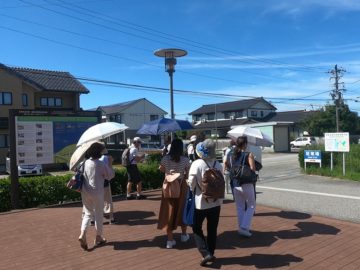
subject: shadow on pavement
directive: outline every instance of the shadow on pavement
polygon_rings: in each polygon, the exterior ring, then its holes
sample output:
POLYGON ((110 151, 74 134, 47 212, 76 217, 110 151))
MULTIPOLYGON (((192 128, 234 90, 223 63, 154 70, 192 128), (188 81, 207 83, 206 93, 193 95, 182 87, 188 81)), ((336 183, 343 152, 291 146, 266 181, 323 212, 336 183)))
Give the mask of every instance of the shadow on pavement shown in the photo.
POLYGON ((250 266, 254 266, 256 269, 273 268, 288 266, 293 262, 300 262, 304 260, 291 254, 285 254, 281 255, 277 254, 258 254, 254 253, 250 255, 242 257, 237 257, 219 258, 212 264, 208 266, 208 268, 219 269, 223 266, 228 265, 250 266))
POLYGON ((281 218, 292 219, 308 219, 312 217, 310 214, 293 211, 289 211, 281 210, 283 211, 274 212, 256 213, 255 215, 260 217, 260 216, 264 217, 269 216, 277 216, 281 218))

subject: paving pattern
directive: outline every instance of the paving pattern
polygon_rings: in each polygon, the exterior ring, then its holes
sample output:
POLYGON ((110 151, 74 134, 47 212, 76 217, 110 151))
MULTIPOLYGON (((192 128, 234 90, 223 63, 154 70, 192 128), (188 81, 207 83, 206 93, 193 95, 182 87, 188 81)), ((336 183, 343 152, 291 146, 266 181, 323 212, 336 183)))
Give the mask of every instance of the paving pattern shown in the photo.
MULTIPOLYGON (((108 241, 104 246, 93 248, 92 242, 95 238, 94 227, 90 228, 88 235, 90 251, 83 251, 79 245, 78 238, 81 220, 81 204, 76 204, 48 208, 27 210, 0 214, 0 269, 112 269, 172 269, 205 269, 199 266, 200 258, 193 239, 186 243, 180 243, 180 229, 175 235, 177 243, 174 249, 165 249, 166 238, 164 232, 156 229, 157 219, 160 202, 160 191, 147 192, 148 200, 128 201, 118 198, 115 202, 115 217, 118 223, 114 225, 105 225, 104 234, 108 241)), ((354 269, 360 269, 360 224, 320 217, 307 214, 265 207, 258 204, 252 227, 253 236, 249 239, 240 237, 237 233, 237 223, 234 202, 226 201, 222 207, 218 235, 218 241, 216 253, 217 260, 207 268, 216 269, 354 269)))

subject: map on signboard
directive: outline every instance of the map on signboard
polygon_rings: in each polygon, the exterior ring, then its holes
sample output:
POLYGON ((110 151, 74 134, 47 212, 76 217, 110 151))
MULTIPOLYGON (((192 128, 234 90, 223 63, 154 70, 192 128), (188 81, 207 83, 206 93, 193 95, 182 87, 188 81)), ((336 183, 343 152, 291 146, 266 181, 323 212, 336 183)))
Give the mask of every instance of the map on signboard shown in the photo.
POLYGON ((347 132, 342 132, 340 133, 325 133, 325 151, 330 152, 348 152, 350 151, 349 140, 349 133, 347 132))

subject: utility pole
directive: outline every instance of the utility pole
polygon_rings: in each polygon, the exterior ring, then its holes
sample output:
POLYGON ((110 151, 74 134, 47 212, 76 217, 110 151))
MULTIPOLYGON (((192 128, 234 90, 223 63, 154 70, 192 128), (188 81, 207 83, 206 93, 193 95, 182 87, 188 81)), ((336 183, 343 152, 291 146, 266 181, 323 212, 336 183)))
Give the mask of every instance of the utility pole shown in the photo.
POLYGON ((336 66, 335 64, 335 68, 327 72, 332 74, 332 77, 330 77, 330 80, 334 79, 334 88, 331 92, 330 94, 333 100, 335 105, 336 119, 336 131, 339 132, 339 117, 338 113, 339 107, 343 105, 344 104, 343 97, 343 93, 341 92, 345 91, 343 82, 339 82, 340 78, 342 77, 344 72, 346 72, 346 70, 342 68, 338 68, 337 64, 336 66))

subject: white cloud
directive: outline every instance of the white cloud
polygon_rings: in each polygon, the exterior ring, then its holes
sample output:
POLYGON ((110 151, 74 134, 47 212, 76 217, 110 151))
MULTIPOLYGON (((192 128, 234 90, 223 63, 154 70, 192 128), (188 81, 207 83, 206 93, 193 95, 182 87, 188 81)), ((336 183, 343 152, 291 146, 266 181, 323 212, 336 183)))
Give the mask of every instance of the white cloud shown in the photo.
POLYGON ((360 11, 360 2, 357 0, 299 0, 295 1, 283 0, 275 0, 273 1, 266 1, 270 7, 267 9, 265 13, 284 12, 287 14, 294 16, 294 15, 298 15, 305 12, 312 11, 316 8, 326 9, 326 11, 336 12, 343 11, 360 11), (268 3, 271 2, 271 4, 268 3))

